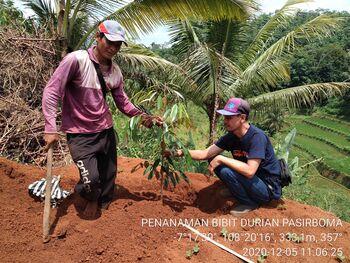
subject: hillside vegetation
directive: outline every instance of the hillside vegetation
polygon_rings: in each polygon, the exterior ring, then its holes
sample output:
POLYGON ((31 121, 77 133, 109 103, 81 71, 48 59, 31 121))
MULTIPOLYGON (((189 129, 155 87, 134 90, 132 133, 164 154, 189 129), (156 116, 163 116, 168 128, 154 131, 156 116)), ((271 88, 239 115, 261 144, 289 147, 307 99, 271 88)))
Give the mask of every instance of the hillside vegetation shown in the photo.
POLYGON ((318 171, 323 175, 332 179, 350 188, 350 132, 350 123, 335 118, 325 114, 318 113, 310 116, 292 116, 288 122, 290 127, 296 127, 298 134, 295 141, 295 146, 307 155, 305 159, 309 161, 323 157, 323 161, 319 164, 317 166, 318 171))
POLYGON ((350 155, 349 151, 350 145, 350 123, 323 113, 317 113, 310 116, 300 115, 296 115, 286 118, 287 125, 279 136, 283 137, 288 131, 294 127, 298 130, 294 145, 291 151, 291 159, 298 155, 300 166, 322 157, 323 161, 304 169, 301 173, 294 177, 293 184, 287 187, 284 191, 284 196, 297 201, 318 206, 325 210, 330 211, 336 214, 341 218, 348 221, 350 220, 350 208, 348 204, 350 199, 350 155))

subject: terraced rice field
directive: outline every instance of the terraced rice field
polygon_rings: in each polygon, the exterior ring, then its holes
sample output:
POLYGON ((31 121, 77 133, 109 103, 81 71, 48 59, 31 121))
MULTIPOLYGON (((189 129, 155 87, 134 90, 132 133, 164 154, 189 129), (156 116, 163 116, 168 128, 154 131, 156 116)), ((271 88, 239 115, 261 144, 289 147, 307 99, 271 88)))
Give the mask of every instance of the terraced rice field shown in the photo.
POLYGON ((297 131, 297 135, 295 141, 297 154, 301 154, 301 162, 304 163, 308 160, 310 161, 314 159, 322 157, 324 158, 324 162, 330 169, 334 169, 342 174, 342 176, 350 177, 350 123, 343 121, 338 121, 332 117, 324 116, 298 116, 294 117, 291 117, 290 124, 290 128, 296 127, 297 131))

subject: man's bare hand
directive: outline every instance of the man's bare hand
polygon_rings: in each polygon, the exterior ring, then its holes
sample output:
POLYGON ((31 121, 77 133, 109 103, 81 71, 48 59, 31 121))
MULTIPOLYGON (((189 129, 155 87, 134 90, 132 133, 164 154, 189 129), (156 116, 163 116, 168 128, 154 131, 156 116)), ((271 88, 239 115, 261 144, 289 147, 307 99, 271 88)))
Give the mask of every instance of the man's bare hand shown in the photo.
POLYGON ((221 162, 222 157, 223 156, 219 155, 215 157, 210 163, 208 167, 208 169, 209 173, 213 175, 214 174, 214 170, 220 165, 222 164, 222 160, 221 162))
POLYGON ((46 133, 44 134, 45 146, 45 151, 48 151, 49 147, 55 143, 59 140, 59 137, 57 133, 46 133))
POLYGON ((162 152, 162 156, 167 157, 172 157, 172 151, 168 149, 166 149, 162 152))
POLYGON ((158 116, 152 116, 153 118, 152 122, 159 127, 163 127, 164 123, 164 121, 162 117, 158 116))
POLYGON ((162 117, 158 116, 154 116, 146 114, 141 116, 142 121, 141 122, 145 127, 150 128, 154 125, 156 125, 160 127, 162 127, 164 123, 162 117))
POLYGON ((180 157, 184 156, 184 154, 183 150, 179 149, 173 150, 165 149, 162 153, 163 156, 166 157, 180 157))

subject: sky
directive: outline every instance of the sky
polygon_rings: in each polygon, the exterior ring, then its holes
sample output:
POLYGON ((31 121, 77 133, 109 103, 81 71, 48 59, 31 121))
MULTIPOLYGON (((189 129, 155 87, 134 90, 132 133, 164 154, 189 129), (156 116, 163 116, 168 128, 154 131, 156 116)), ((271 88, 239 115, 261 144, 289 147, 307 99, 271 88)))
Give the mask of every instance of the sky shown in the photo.
MULTIPOLYGON (((301 4, 298 7, 304 10, 314 10, 319 8, 340 11, 344 10, 350 12, 350 0, 315 0, 311 3, 301 4)), ((165 43, 165 42, 169 41, 169 37, 167 33, 166 27, 161 27, 153 32, 153 33, 146 36, 142 36, 135 42, 150 46, 152 42, 159 44, 165 43)), ((257 0, 261 3, 262 13, 270 13, 282 7, 287 0, 257 0)), ((23 11, 25 15, 31 15, 27 10, 23 10, 23 6, 21 5, 19 0, 14 0, 15 6, 19 7, 23 11)))

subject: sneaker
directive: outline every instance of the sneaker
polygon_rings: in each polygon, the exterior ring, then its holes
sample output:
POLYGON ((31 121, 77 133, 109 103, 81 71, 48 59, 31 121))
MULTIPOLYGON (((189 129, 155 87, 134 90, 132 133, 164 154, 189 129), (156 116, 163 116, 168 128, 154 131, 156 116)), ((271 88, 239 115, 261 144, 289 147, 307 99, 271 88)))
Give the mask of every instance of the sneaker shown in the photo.
POLYGON ((249 212, 257 208, 257 206, 253 206, 249 205, 239 204, 230 211, 230 214, 236 216, 240 216, 249 212))
POLYGON ((225 198, 232 197, 232 195, 228 188, 224 188, 220 190, 219 193, 221 197, 225 198))

